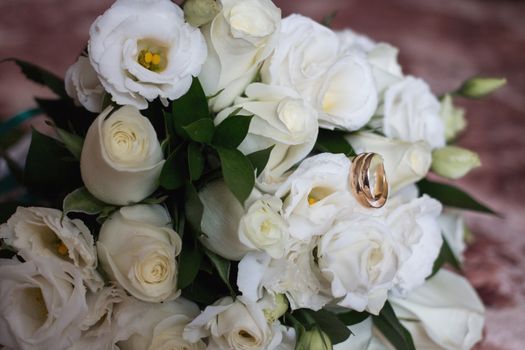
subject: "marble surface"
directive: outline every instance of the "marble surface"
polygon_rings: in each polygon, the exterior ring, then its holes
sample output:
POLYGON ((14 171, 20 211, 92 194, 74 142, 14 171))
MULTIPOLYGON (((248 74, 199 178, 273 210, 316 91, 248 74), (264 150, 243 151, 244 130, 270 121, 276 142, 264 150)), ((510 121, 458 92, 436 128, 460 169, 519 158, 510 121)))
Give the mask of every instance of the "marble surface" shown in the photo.
MULTIPOLYGON (((405 72, 425 78, 438 94, 454 89, 466 78, 478 73, 508 77, 509 83, 506 87, 489 99, 482 101, 461 101, 468 109, 469 130, 460 138, 460 144, 479 153, 484 166, 470 174, 458 183, 502 214, 502 218, 468 214, 468 221, 476 240, 467 252, 465 272, 487 305, 487 322, 484 341, 476 348, 486 350, 521 350, 525 348, 525 78, 525 1, 511 0, 289 0, 277 2, 285 14, 297 12, 319 19, 335 10, 339 11, 333 23, 334 28, 350 27, 380 41, 387 41, 400 48, 405 72)), ((62 75, 84 47, 89 27, 93 20, 112 3, 107 0, 0 0, 0 58, 17 57, 34 62, 62 75)), ((0 68, 0 118, 4 119, 18 111, 34 105, 33 95, 47 96, 48 92, 31 83, 26 82, 12 63, 1 63, 0 68)))

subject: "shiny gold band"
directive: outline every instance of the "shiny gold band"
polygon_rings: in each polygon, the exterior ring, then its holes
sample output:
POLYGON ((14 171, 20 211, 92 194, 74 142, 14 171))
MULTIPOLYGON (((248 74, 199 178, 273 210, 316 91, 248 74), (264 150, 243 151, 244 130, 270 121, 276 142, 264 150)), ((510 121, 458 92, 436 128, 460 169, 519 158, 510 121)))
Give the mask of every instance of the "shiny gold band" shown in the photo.
POLYGON ((354 195, 360 204, 367 208, 382 208, 388 199, 388 185, 381 155, 374 153, 362 153, 355 157, 352 162, 352 167, 350 175, 350 186, 354 195))

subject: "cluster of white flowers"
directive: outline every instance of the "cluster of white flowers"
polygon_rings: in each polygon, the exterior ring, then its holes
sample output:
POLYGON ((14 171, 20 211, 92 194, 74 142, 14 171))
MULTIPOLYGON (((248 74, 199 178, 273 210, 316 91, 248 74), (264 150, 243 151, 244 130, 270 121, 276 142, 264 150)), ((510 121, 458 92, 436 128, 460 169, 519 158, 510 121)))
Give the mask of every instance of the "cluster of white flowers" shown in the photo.
MULTIPOLYGON (((464 249, 462 220, 454 212, 444 212, 439 201, 418 193, 415 183, 426 176, 432 164, 432 155, 461 129, 453 120, 458 113, 447 99, 442 106, 423 80, 403 74, 397 59, 398 49, 347 30, 339 33, 296 13, 281 19, 281 11, 269 0, 187 1, 193 19, 170 0, 119 0, 91 26, 88 50, 66 73, 66 90, 75 102, 99 114, 87 132, 80 157, 81 177, 88 192, 114 209, 94 237, 84 223, 57 210, 32 207, 19 209, 0 229, 0 238, 17 252, 18 258, 0 259, 0 344, 9 349, 229 349, 292 350, 301 341, 312 349, 326 349, 327 339, 313 332, 298 340, 295 331, 278 320, 289 310, 314 309, 353 310, 378 315, 388 299, 400 316, 421 322, 405 322, 418 348, 470 349, 481 337, 484 307, 466 280, 444 270, 427 282, 443 242, 442 231, 459 260, 464 249), (206 184, 198 194, 203 205, 200 244, 227 260, 238 261, 237 298, 225 297, 199 311, 198 305, 183 298, 177 285, 182 241, 166 208, 159 204, 138 204, 157 190, 165 159, 164 149, 150 120, 141 114, 157 98, 165 105, 187 93, 195 77, 199 78, 217 126, 233 115, 252 116, 247 135, 237 149, 246 155, 274 146, 249 198, 241 204, 222 179, 206 184), (391 195, 383 208, 364 208, 355 197, 349 182, 354 164, 345 154, 322 153, 311 155, 321 129, 345 132, 345 138, 357 153, 372 152, 382 155, 391 195), (102 107, 109 98, 122 107, 102 107)), ((369 349, 386 346, 368 320, 351 328, 355 335, 335 349, 369 349)))

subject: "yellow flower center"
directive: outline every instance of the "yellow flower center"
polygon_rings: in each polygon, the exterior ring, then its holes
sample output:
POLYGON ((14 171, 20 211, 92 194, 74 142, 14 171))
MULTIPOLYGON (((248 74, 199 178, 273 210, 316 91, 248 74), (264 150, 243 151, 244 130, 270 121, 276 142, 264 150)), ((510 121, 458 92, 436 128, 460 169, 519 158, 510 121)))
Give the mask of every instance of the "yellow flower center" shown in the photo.
POLYGON ((147 69, 153 71, 160 71, 164 68, 165 64, 163 64, 163 60, 162 59, 161 54, 153 52, 148 49, 144 49, 142 50, 141 50, 138 56, 138 60, 139 64, 140 64, 147 69))
POLYGON ((319 201, 311 196, 308 196, 308 202, 310 206, 311 206, 318 202, 319 201))
POLYGON ((57 251, 59 255, 64 256, 66 256, 68 253, 68 249, 66 245, 62 242, 60 242, 57 247, 57 251))

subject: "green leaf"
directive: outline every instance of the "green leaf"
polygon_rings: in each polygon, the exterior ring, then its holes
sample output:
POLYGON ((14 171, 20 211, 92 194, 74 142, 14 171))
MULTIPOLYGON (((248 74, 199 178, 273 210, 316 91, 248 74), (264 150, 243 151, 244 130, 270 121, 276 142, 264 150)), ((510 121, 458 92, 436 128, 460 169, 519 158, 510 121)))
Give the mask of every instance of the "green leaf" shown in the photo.
POLYGON ((172 153, 167 159, 164 165, 159 178, 159 184, 166 189, 171 190, 177 189, 184 185, 186 177, 186 167, 187 169, 186 161, 185 148, 181 145, 176 149, 172 153))
POLYGON ((85 135, 92 124, 97 115, 88 111, 81 107, 75 106, 71 99, 46 99, 34 98, 40 108, 55 124, 57 126, 65 130, 73 131, 79 135, 85 135))
POLYGON ((346 134, 340 131, 320 129, 315 147, 319 152, 342 153, 349 157, 356 155, 355 151, 345 138, 346 134))
POLYGON ((198 235, 202 235, 201 228, 201 223, 204 207, 201 201, 195 188, 192 184, 186 184, 185 200, 185 211, 186 217, 192 232, 198 235))
POLYGON ((318 326, 323 332, 327 334, 333 344, 337 344, 345 341, 351 334, 351 332, 345 324, 339 319, 337 315, 326 310, 315 311, 308 309, 300 309, 293 312, 293 316, 303 324, 307 330, 311 329, 318 326))
POLYGON ((253 167, 253 168, 257 170, 257 176, 259 176, 267 165, 271 152, 275 146, 276 145, 273 145, 268 148, 258 151, 252 153, 248 155, 247 156, 253 167))
POLYGON ((71 212, 83 213, 86 214, 93 215, 101 213, 106 207, 113 207, 105 203, 94 197, 85 187, 81 187, 68 194, 63 201, 63 208, 64 216, 71 212))
POLYGON ((205 159, 198 144, 194 143, 190 143, 187 150, 188 156, 188 167, 190 179, 191 181, 195 181, 199 179, 202 175, 204 169, 205 163, 205 159))
POLYGON ((336 16, 338 12, 339 11, 334 11, 324 17, 321 22, 322 25, 328 28, 332 28, 332 23, 336 16))
POLYGON ((246 156, 245 156, 238 150, 223 148, 217 148, 221 163, 223 177, 226 183, 229 188, 239 201, 243 204, 250 194, 255 184, 255 176, 253 166, 246 156))
POLYGON ((34 193, 39 194, 56 201, 57 199, 61 202, 62 196, 81 186, 80 168, 79 164, 65 147, 58 141, 33 129, 31 143, 28 154, 24 174, 24 184, 34 193))
POLYGON ((63 129, 56 127, 56 131, 59 137, 63 141, 64 145, 73 155, 77 160, 80 160, 81 153, 84 141, 82 137, 71 133, 63 129))
POLYGON ((456 187, 449 185, 430 181, 424 179, 417 183, 417 185, 421 193, 427 194, 432 197, 440 201, 445 206, 455 207, 460 209, 476 211, 493 214, 498 214, 489 208, 481 204, 466 193, 456 187))
POLYGON ((349 326, 354 325, 360 323, 369 317, 371 315, 367 312, 359 312, 354 310, 342 313, 338 313, 337 316, 345 325, 349 326))
POLYGON ((222 122, 218 125, 213 139, 213 144, 219 146, 230 148, 237 148, 242 142, 246 136, 248 132, 249 128, 253 115, 249 116, 239 115, 234 115, 228 117, 222 122))
POLYGON ((174 117, 174 122, 178 125, 185 126, 201 119, 211 119, 211 117, 208 106, 208 102, 198 78, 193 78, 192 85, 187 93, 172 103, 172 113, 174 117))
POLYGON ((212 140, 214 135, 215 128, 212 119, 200 119, 188 125, 181 127, 186 133, 190 139, 197 142, 210 144, 212 140))
POLYGON ((373 323, 397 350, 414 350, 416 349, 411 335, 405 327, 401 323, 395 313, 390 303, 387 301, 378 316, 373 316, 373 323))
POLYGON ((235 297, 235 293, 230 283, 229 277, 230 275, 231 262, 208 250, 204 251, 217 271, 221 279, 227 286, 230 292, 232 297, 235 297))
POLYGON ((52 73, 44 69, 33 64, 29 63, 25 61, 12 58, 4 59, 0 63, 9 61, 17 64, 21 69, 23 74, 30 80, 39 84, 43 85, 47 87, 56 94, 61 97, 69 98, 65 90, 65 85, 63 79, 52 73))
POLYGON ((202 251, 198 249, 198 244, 189 245, 191 244, 184 244, 182 251, 179 258, 177 287, 180 289, 186 288, 188 286, 194 281, 199 271, 203 255, 202 251))
POLYGON ((461 264, 457 258, 454 254, 449 244, 443 235, 443 243, 440 250, 439 254, 434 263, 432 273, 427 279, 431 278, 446 264, 448 264, 458 271, 461 271, 461 264))

